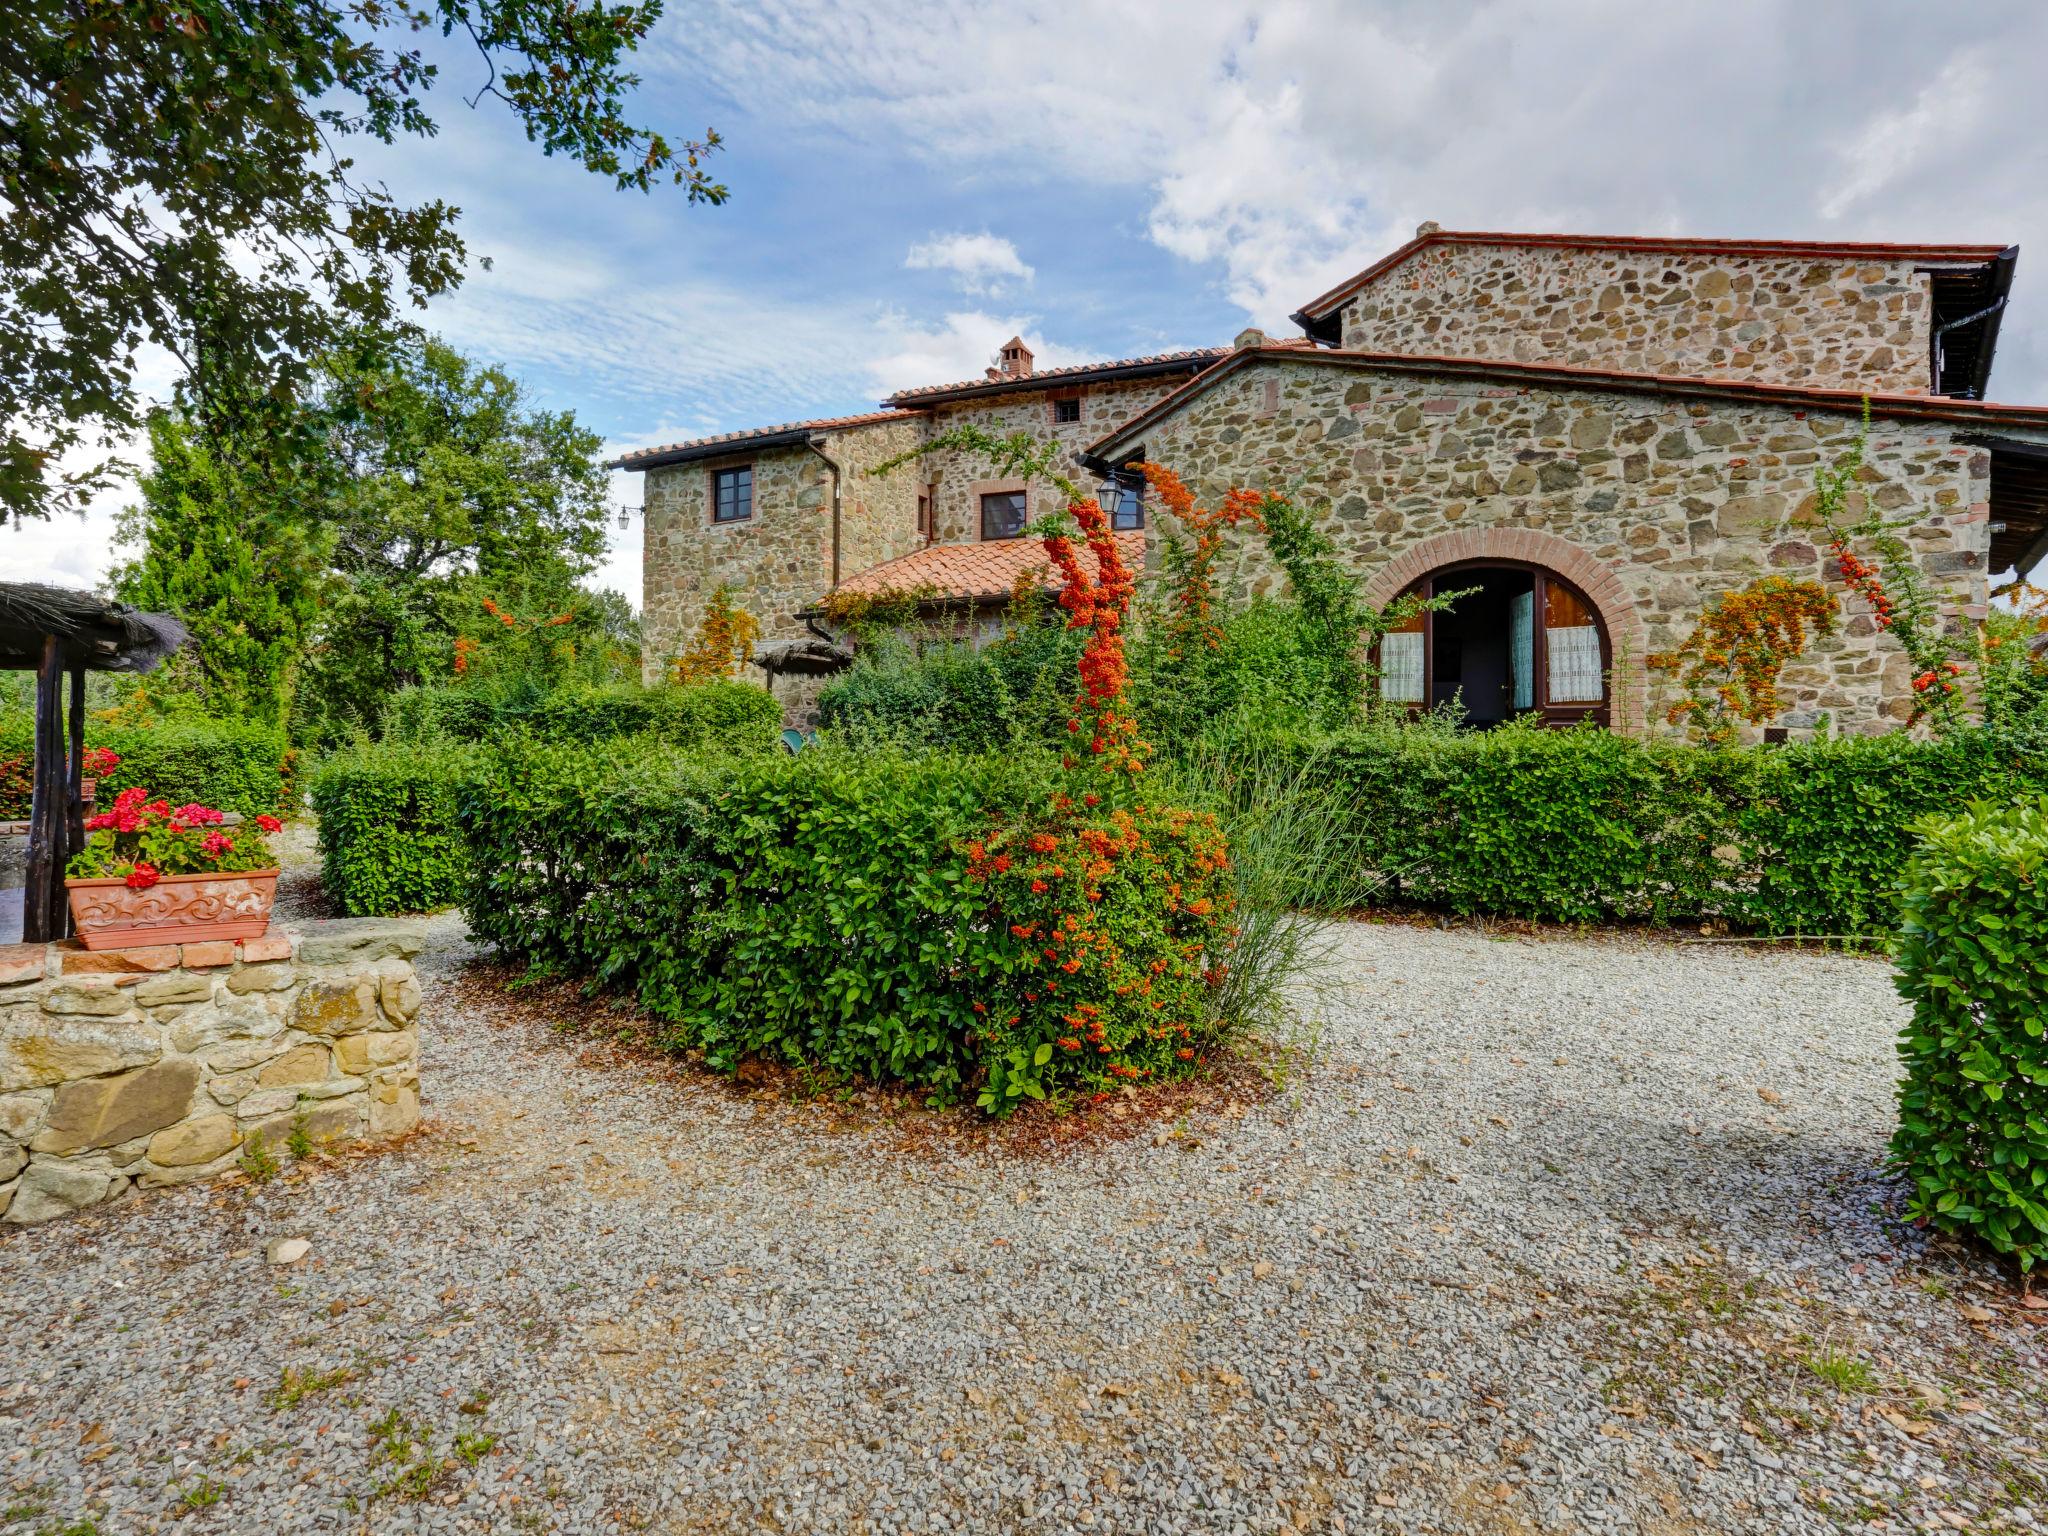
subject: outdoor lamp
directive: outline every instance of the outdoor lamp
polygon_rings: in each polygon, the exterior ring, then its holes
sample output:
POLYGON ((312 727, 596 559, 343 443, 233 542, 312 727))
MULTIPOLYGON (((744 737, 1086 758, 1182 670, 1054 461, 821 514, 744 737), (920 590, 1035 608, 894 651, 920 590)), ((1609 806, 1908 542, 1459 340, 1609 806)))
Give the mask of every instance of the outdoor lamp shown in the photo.
POLYGON ((1099 506, 1113 525, 1125 493, 1119 475, 1115 470, 1111 470, 1098 488, 1097 497, 1099 506))

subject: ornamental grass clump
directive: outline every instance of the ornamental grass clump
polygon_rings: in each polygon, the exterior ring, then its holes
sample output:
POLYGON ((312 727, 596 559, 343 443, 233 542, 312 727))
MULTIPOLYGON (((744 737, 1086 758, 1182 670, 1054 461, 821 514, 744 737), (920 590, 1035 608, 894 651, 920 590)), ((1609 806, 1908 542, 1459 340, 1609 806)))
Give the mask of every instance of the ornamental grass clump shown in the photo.
POLYGON ((1981 803, 1954 817, 1921 822, 1919 848, 1904 874, 1897 986, 1914 1011, 1900 1039, 1899 1124, 1891 1143, 1892 1164, 1910 1180, 1909 1213, 1942 1229, 1976 1238, 2029 1273, 2048 1256, 2048 962, 2048 796, 2004 807, 1981 803))
POLYGON ((221 811, 195 802, 173 808, 165 799, 150 799, 148 789, 138 786, 121 791, 110 810, 86 819, 87 842, 66 867, 71 878, 120 878, 133 890, 147 889, 166 876, 201 874, 231 875, 275 867, 263 833, 279 831, 282 823, 266 813, 230 829, 221 811))

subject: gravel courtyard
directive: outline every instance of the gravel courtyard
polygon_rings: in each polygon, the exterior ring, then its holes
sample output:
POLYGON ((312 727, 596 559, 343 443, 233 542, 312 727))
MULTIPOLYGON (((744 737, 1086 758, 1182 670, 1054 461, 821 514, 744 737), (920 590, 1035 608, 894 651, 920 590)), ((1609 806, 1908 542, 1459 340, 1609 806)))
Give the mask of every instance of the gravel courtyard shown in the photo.
POLYGON ((1533 939, 1375 924, 1345 930, 1337 986, 1321 1001, 1319 1059, 1264 1100, 1049 1158, 909 1150, 812 1105, 749 1101, 679 1070, 580 1061, 578 1044, 462 1003, 460 927, 442 918, 424 981, 426 1131, 400 1149, 238 1190, 186 1189, 0 1238, 0 1532, 71 1532, 1761 1532, 2039 1529, 2048 1516, 2048 1326, 1989 1271, 1897 1227, 1881 1166, 1900 1008, 1879 961, 1609 938, 1533 939), (269 1263, 267 1245, 297 1236, 312 1246, 294 1265, 269 1263))

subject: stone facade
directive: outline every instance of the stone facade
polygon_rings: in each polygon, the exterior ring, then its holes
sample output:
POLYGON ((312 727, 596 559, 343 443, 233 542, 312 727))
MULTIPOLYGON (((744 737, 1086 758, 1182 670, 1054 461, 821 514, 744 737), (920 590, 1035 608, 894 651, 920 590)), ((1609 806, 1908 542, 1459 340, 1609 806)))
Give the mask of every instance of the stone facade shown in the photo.
POLYGON ((1715 252, 1657 252, 1527 244, 1472 244, 1449 241, 1427 245, 1369 282, 1343 309, 1343 346, 1369 352, 1557 363, 1701 378, 1740 378, 1881 392, 1926 393, 1930 388, 1930 279, 1908 260, 1816 260, 1801 256, 1741 256, 1715 252))
MULTIPOLYGON (((1615 727, 1635 731, 1662 713, 1643 675, 1642 656, 1684 640, 1708 599, 1767 572, 1827 580, 1831 562, 1812 517, 1812 473, 1852 441, 1854 415, 1774 404, 1703 400, 1572 385, 1517 385, 1265 353, 1142 431, 1147 455, 1177 469, 1207 502, 1232 486, 1299 487, 1301 496, 1326 505, 1329 531, 1381 602, 1433 567, 1459 559, 1521 558, 1563 573, 1595 601, 1615 648, 1615 727)), ((1949 425, 1876 420, 1868 445, 1861 495, 1891 518, 1905 521, 1922 570, 1956 616, 1981 615, 1986 598, 1988 456, 1949 425)), ((1788 726, 1812 726, 1824 711, 1839 730, 1870 731, 1898 724, 1911 710, 1905 654, 1851 597, 1842 625, 1784 673, 1788 726)), ((1227 579, 1241 596, 1276 590, 1284 580, 1247 541, 1227 579)))
POLYGON ((316 1143, 396 1136, 412 1129, 419 1117, 418 1022, 421 994, 411 961, 423 945, 415 929, 389 922, 331 922, 252 940, 89 952, 76 943, 0 946, 0 1220, 26 1225, 142 1189, 214 1177, 235 1168, 257 1140, 281 1160, 295 1131, 316 1143))
MULTIPOLYGON (((695 636, 707 602, 720 583, 760 624, 763 643, 806 635, 801 614, 832 590, 831 473, 822 457, 798 446, 749 451, 739 445, 732 454, 646 470, 644 493, 643 676, 652 684, 695 636), (754 512, 745 522, 721 525, 711 522, 711 488, 716 470, 750 464, 754 471, 754 512)), ((934 492, 935 543, 971 542, 979 538, 979 495, 997 486, 976 456, 943 450, 879 476, 873 469, 964 423, 998 434, 1029 431, 1077 452, 1091 439, 1161 399, 1184 379, 1176 377, 1065 385, 1054 375, 1043 386, 819 432, 822 450, 842 466, 840 569, 843 578, 910 553, 924 541, 918 531, 918 497, 929 488, 934 492), (1078 399, 1079 420, 1056 422, 1054 400, 1078 399)), ((1054 487, 1030 486, 1032 516, 1060 505, 1054 487)), ((777 687, 795 699, 805 688, 793 680, 777 687)))

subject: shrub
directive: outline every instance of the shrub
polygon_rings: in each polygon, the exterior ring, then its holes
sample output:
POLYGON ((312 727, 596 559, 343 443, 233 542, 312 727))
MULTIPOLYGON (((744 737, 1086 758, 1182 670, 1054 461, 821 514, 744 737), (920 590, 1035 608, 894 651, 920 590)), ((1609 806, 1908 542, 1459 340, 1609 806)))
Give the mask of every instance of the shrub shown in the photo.
POLYGON ((992 1111, 1063 1088, 1091 1088, 1183 1071, 1217 1035, 1206 975, 1230 902, 1214 821, 1191 812, 1090 805, 1060 797, 1043 756, 929 756, 813 750, 796 756, 706 761, 516 743, 458 791, 473 873, 464 906, 476 936, 529 963, 625 990, 669 1025, 669 1040, 727 1071, 750 1054, 915 1085, 946 1101, 972 1087, 992 1111))
MULTIPOLYGON (((89 747, 112 749, 121 762, 99 782, 98 799, 104 803, 123 788, 142 787, 172 803, 198 802, 248 816, 278 812, 286 806, 288 746, 282 729, 250 720, 173 715, 153 724, 111 725, 88 719, 86 737, 89 747)), ((4 761, 12 757, 28 758, 33 746, 33 717, 23 714, 0 717, 0 778, 4 778, 4 761)))
POLYGON ((980 647, 964 642, 940 642, 920 650, 901 638, 879 637, 863 649, 854 668, 820 692, 818 704, 820 726, 851 739, 972 752, 1003 750, 1019 745, 1049 747, 1065 742, 1082 642, 1073 632, 1057 624, 1027 621, 1011 625, 996 643, 980 647))
POLYGON ((1355 845, 1370 868, 1393 878, 1398 899, 1466 914, 1484 913, 1566 922, 1722 917, 1768 933, 1875 936, 1889 930, 1894 886, 1911 824, 1929 813, 1958 808, 1970 799, 2048 790, 2048 758, 2005 736, 1974 731, 1931 742, 1893 735, 1750 748, 1707 749, 1621 737, 1589 727, 1568 731, 1512 726, 1481 734, 1378 725, 1326 738, 1281 738, 1299 756, 1316 755, 1355 819, 1355 845))
POLYGON ((475 751, 443 743, 355 748, 327 759, 312 778, 310 797, 316 814, 326 890, 348 915, 361 916, 428 911, 454 904, 462 892, 466 851, 456 825, 456 785, 477 764, 475 751))
POLYGON ((394 699, 389 718, 391 739, 416 742, 445 738, 461 742, 481 742, 516 731, 553 741, 595 742, 648 733, 678 747, 727 752, 766 751, 776 744, 781 709, 765 689, 731 680, 720 679, 688 686, 647 689, 632 687, 565 689, 549 693, 426 688, 405 690, 394 699))
POLYGON ((2042 1029, 2048 1018, 2048 797, 2005 808, 1979 804, 1952 818, 1924 820, 1917 828, 1921 841, 1904 877, 1898 986, 1914 1013, 1901 1038, 1900 1122, 1891 1144, 1893 1163, 1911 1180, 1910 1213, 1951 1231, 1977 1237, 2027 1271, 2048 1256, 2048 1049, 2042 1029))

